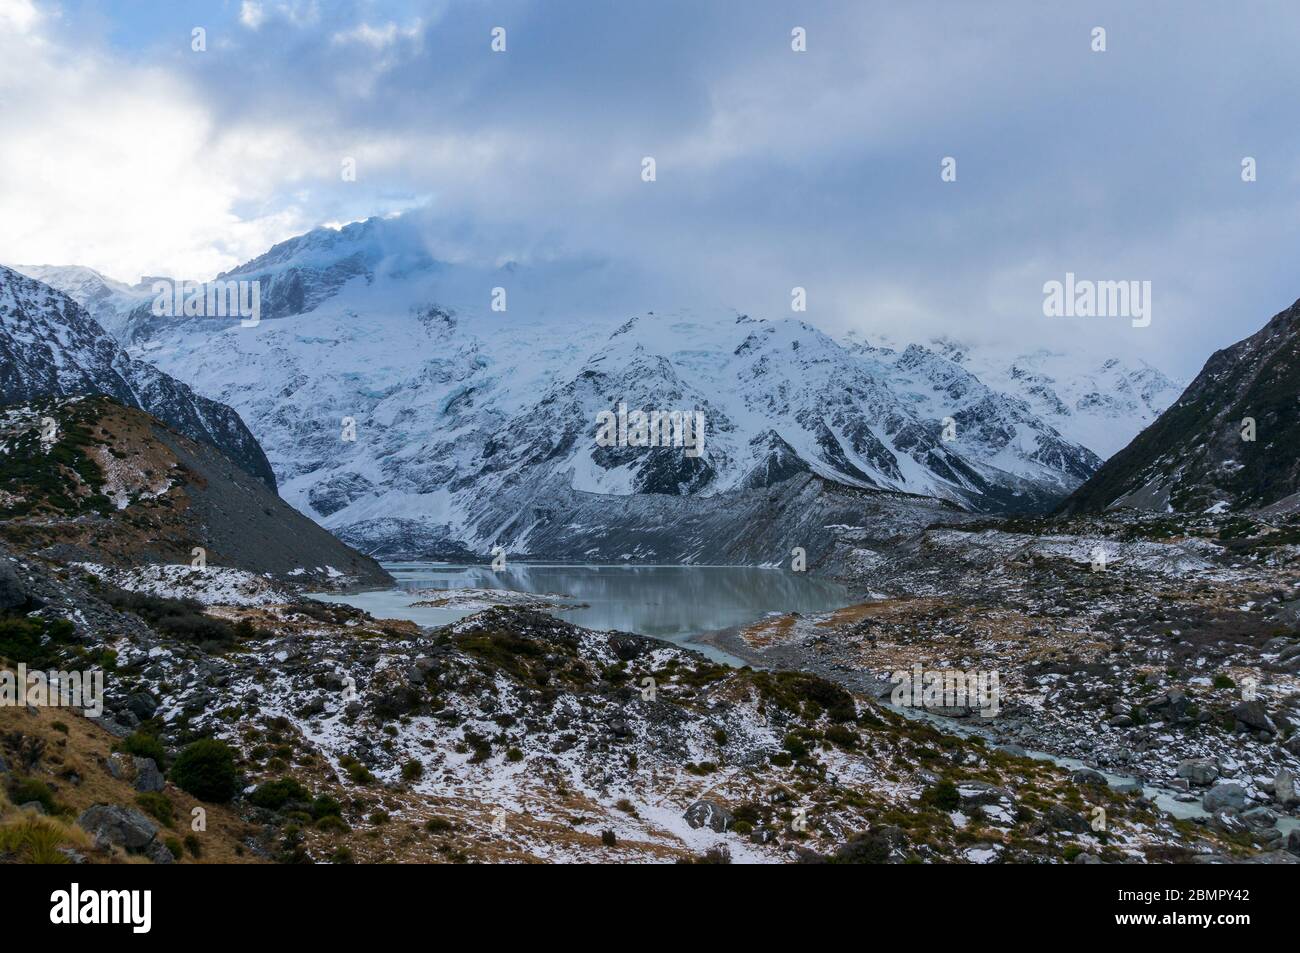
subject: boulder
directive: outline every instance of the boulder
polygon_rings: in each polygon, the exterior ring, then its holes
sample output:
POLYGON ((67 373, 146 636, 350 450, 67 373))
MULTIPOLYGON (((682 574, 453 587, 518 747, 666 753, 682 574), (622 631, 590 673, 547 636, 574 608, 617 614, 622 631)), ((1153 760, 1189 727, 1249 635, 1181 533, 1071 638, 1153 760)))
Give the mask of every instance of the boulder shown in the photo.
POLYGON ((1228 711, 1231 716, 1251 730, 1265 732, 1269 734, 1276 734, 1277 730, 1276 726, 1268 714, 1262 703, 1257 701, 1243 701, 1228 711))
POLYGON ((1207 812, 1214 813, 1230 807, 1239 811, 1246 803, 1246 792, 1241 785, 1231 782, 1221 782, 1214 785, 1204 796, 1202 800, 1202 806, 1207 812))
POLYGON ((1240 816, 1243 821, 1252 828, 1261 829, 1273 828, 1277 822, 1277 815, 1267 807, 1259 806, 1242 812, 1240 816))
POLYGON ((121 752, 113 752, 107 757, 105 766, 108 773, 115 779, 129 782, 133 780, 135 776, 134 757, 121 752))
POLYGON ((1283 768, 1277 772, 1273 784, 1273 789, 1277 803, 1283 807, 1288 807, 1300 801, 1297 795, 1294 775, 1289 769, 1283 768))
POLYGON ((160 840, 155 839, 145 850, 144 853, 154 864, 171 864, 175 862, 175 858, 168 847, 160 840))
POLYGON ((117 805, 97 804, 85 810, 78 818, 77 825, 93 836, 97 847, 114 846, 135 852, 145 850, 154 840, 159 832, 159 827, 153 820, 136 809, 117 805))
POLYGON ((32 599, 25 585, 19 576, 14 566, 6 559, 0 559, 0 611, 5 612, 35 608, 39 607, 40 603, 32 599))
POLYGON ((140 720, 147 720, 153 718, 158 708, 158 702, 148 693, 141 692, 133 694, 127 698, 125 705, 128 710, 140 720))
POLYGON ((1179 763, 1176 770, 1177 777, 1185 779, 1191 784, 1204 786, 1213 783, 1219 776, 1219 768, 1214 761, 1207 759, 1186 759, 1179 763))
POLYGON ((1057 804, 1049 807, 1043 812, 1043 821, 1052 828, 1078 834, 1087 833, 1090 829, 1090 825, 1084 816, 1062 805, 1057 804))
POLYGON ((1099 786, 1108 786, 1108 782, 1105 776, 1101 773, 1093 769, 1087 768, 1080 768, 1071 773, 1071 781, 1077 784, 1099 786))
POLYGON ((141 792, 155 792, 162 791, 164 786, 164 777, 153 758, 135 757, 133 763, 135 774, 134 789, 141 792))
POLYGON ((695 829, 706 827, 718 833, 726 831, 734 820, 732 813, 725 807, 711 800, 699 800, 690 805, 683 816, 691 828, 695 829))
POLYGON ((1185 692, 1176 688, 1172 688, 1166 693, 1160 696, 1147 705, 1148 710, 1165 719, 1177 719, 1185 714, 1190 704, 1185 692))

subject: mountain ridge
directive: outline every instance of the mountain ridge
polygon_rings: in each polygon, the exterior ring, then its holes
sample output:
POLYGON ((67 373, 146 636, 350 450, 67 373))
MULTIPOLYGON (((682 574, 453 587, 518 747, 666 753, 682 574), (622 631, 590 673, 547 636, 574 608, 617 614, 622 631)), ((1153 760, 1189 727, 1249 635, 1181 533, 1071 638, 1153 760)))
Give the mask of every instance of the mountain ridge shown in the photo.
POLYGON ((274 491, 277 481, 266 455, 238 413, 230 407, 199 394, 189 386, 151 365, 128 356, 74 298, 45 284, 0 265, 0 403, 18 403, 45 397, 60 397, 81 394, 106 394, 125 404, 148 411, 187 436, 213 445, 274 491))

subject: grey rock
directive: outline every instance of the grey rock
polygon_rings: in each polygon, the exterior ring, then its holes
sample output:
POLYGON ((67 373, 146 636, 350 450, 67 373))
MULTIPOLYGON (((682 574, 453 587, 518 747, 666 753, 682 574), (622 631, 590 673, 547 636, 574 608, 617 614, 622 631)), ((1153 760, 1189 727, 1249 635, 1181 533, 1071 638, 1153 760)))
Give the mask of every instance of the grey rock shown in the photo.
POLYGON ((1277 815, 1267 807, 1260 806, 1242 812, 1240 816, 1245 823, 1253 828, 1264 829, 1275 827, 1277 820, 1277 815))
POLYGON ((1057 804, 1046 809, 1043 814, 1043 820, 1054 829, 1067 831, 1073 833, 1086 833, 1090 828, 1088 821, 1080 814, 1061 805, 1057 804))
POLYGON ((1283 768, 1277 772, 1273 784, 1273 789, 1277 803, 1283 807, 1287 807, 1298 802, 1294 775, 1289 769, 1283 768))
POLYGON ((121 752, 112 752, 106 760, 106 769, 113 778, 124 781, 131 781, 135 776, 135 759, 131 756, 121 752))
POLYGON ((141 792, 155 792, 162 791, 164 786, 164 777, 153 758, 135 757, 133 766, 135 771, 134 789, 141 792))
POLYGON ((175 862, 175 858, 171 852, 161 840, 156 839, 144 850, 144 854, 155 864, 171 864, 175 862))
POLYGON ((30 594, 13 565, 7 560, 0 560, 0 611, 8 612, 28 607, 31 603, 30 594))
POLYGON ((1214 785, 1204 796, 1202 800, 1202 806, 1208 812, 1214 813, 1226 808, 1233 808, 1239 810, 1246 804, 1246 792, 1242 786, 1233 782, 1221 782, 1214 785))
POLYGON ((1017 744, 1003 744, 995 747, 993 751, 1016 757, 1029 757, 1026 749, 1017 744))
POLYGON ((1207 826, 1213 830, 1229 835, 1242 833, 1248 830, 1247 825, 1236 813, 1234 809, 1226 809, 1214 813, 1207 822, 1207 826))
POLYGON ((1300 828, 1295 828, 1290 831, 1287 836, 1286 846, 1286 850, 1296 855, 1300 855, 1300 828))
POLYGON ((1187 759, 1179 763, 1176 770, 1177 777, 1186 779, 1190 784, 1205 786, 1213 783, 1218 777, 1220 772, 1217 763, 1208 759, 1187 759))
POLYGON ((1102 773, 1090 768, 1080 768, 1071 773, 1071 781, 1077 784, 1083 784, 1097 786, 1108 786, 1108 781, 1102 773))
POLYGON ((108 732, 116 737, 123 738, 128 736, 132 733, 133 729, 114 718, 113 715, 106 711, 98 718, 87 716, 88 719, 94 722, 108 732))
POLYGON ((727 808, 711 800, 699 800, 690 805, 685 812, 684 817, 690 827, 697 829, 703 827, 707 827, 716 832, 722 833, 729 828, 734 819, 732 814, 727 808))
POLYGON ((157 702, 150 694, 144 692, 132 694, 126 701, 126 708, 137 718, 141 720, 147 720, 153 717, 159 707, 157 702))
POLYGON ((97 804, 85 810, 78 818, 77 824, 94 838, 97 846, 118 846, 130 851, 142 851, 153 841, 159 832, 159 826, 150 818, 134 808, 105 804, 97 804))
POLYGON ((1229 714, 1250 729, 1265 732, 1271 735, 1277 732, 1276 725, 1269 716, 1262 703, 1258 701, 1244 701, 1230 709, 1229 714))
POLYGON ((30 811, 43 815, 47 813, 43 805, 38 801, 31 801, 18 805, 19 810, 30 811))

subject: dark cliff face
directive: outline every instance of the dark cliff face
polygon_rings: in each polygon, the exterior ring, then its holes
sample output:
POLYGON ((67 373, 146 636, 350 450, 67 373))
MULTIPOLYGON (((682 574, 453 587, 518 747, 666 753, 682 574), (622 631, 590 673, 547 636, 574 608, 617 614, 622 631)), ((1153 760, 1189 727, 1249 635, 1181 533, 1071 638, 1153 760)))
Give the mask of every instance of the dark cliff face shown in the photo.
POLYGON ((196 394, 190 387, 143 362, 131 359, 81 306, 66 295, 42 283, 0 265, 0 404, 22 403, 43 398, 101 394, 149 413, 184 435, 214 447, 274 492, 276 478, 262 449, 237 412, 227 406, 196 394))
POLYGON ((1300 308, 1299 302, 1277 315, 1258 333, 1214 354, 1177 402, 1081 486, 1061 507, 1064 512, 1098 511, 1114 505, 1180 512, 1199 512, 1217 505, 1235 510, 1265 507, 1283 501, 1300 490, 1300 308))

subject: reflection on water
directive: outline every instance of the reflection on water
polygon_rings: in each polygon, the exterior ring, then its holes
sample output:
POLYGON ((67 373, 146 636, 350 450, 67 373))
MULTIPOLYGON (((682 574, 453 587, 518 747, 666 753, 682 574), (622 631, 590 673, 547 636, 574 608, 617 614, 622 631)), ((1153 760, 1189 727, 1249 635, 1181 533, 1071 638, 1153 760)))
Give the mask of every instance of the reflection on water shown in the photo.
POLYGON ((487 566, 454 566, 436 563, 409 562, 384 564, 401 588, 320 598, 352 604, 378 617, 410 619, 424 625, 441 625, 469 614, 468 610, 409 606, 417 598, 408 593, 417 589, 488 588, 567 596, 582 606, 551 611, 556 616, 593 629, 617 629, 681 642, 700 633, 751 622, 772 613, 825 611, 851 602, 846 590, 836 584, 783 570, 746 567, 656 566, 515 565, 498 572, 487 566))

